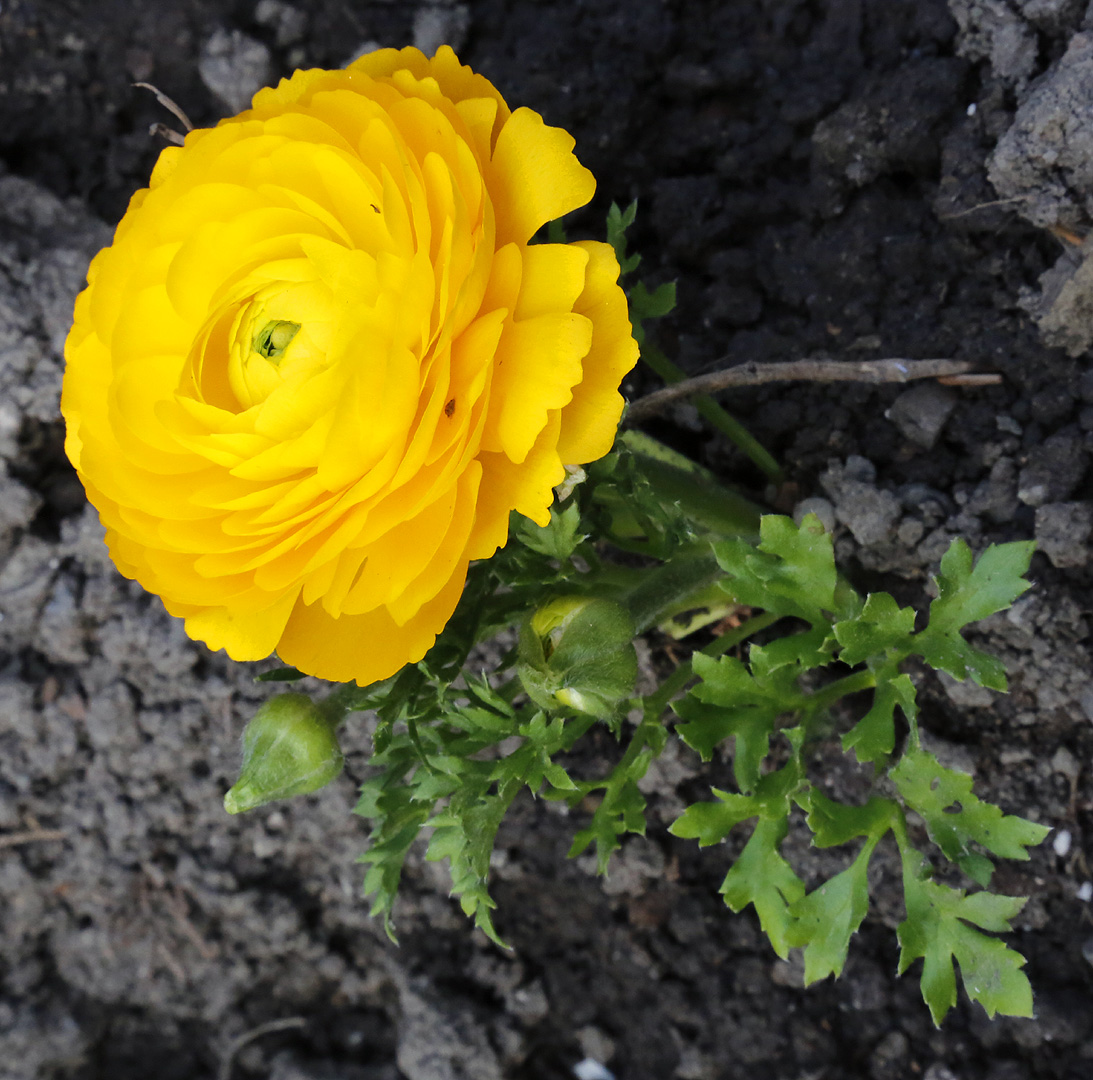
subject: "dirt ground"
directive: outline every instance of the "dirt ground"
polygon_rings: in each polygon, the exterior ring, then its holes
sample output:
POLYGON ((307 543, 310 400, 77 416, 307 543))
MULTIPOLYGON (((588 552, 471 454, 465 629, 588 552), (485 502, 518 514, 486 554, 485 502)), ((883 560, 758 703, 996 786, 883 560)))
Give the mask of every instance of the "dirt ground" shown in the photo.
MULTIPOLYGON (((1084 237, 1093 218, 1093 5, 1073 0, 481 0, 463 4, 344 0, 4 0, 0 5, 0 1079, 62 1080, 563 1080, 585 1058, 622 1080, 1015 1080, 1093 1076, 1093 775, 1093 669, 1090 662, 1093 386, 1093 266, 1084 237), (1037 1019, 992 1021, 964 1003, 935 1031, 913 977, 895 978, 899 885, 880 861, 874 905, 841 981, 803 990, 799 965, 776 960, 750 913, 733 917, 716 895, 728 854, 670 838, 664 826, 711 778, 685 753, 662 760, 645 783, 652 807, 650 836, 631 839, 607 881, 564 857, 575 824, 551 806, 522 801, 501 834, 494 873, 506 954, 473 933, 448 897, 443 869, 412 861, 392 947, 358 898, 363 825, 348 814, 368 751, 365 723, 350 733, 347 774, 319 796, 231 820, 219 805, 237 765, 239 731, 266 691, 245 668, 188 641, 158 603, 116 575, 60 445, 60 351, 83 270, 149 172, 159 145, 147 128, 167 116, 133 81, 153 81, 204 125, 237 108, 255 86, 302 66, 339 66, 370 44, 449 43, 508 96, 571 131, 600 191, 569 233, 599 236, 609 201, 641 203, 634 239, 651 281, 677 280, 680 307, 661 329, 661 344, 691 372, 744 360, 960 357, 1005 378, 984 388, 789 385, 737 393, 726 402, 785 465, 792 483, 777 494, 685 406, 649 427, 785 509, 801 499, 837 525, 840 564, 861 588, 887 587, 904 603, 925 603, 929 576, 953 534, 985 542, 1037 537, 1033 591, 979 635, 1010 664, 1013 690, 1006 698, 924 675, 922 721, 943 759, 975 773, 981 794, 1057 830, 1030 862, 1002 868, 1001 890, 1031 896, 1015 935, 1036 993, 1037 1019)), ((837 788, 844 764, 834 752, 825 767, 837 788)), ((637 373, 632 394, 655 385, 637 373)))

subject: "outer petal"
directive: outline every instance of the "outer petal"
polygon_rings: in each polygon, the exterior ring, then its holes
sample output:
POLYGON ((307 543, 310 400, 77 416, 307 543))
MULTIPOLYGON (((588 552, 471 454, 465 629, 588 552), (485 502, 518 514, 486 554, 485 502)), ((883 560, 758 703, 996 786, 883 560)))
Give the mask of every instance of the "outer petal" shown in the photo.
POLYGON ((396 673, 405 664, 415 662, 423 657, 455 610, 466 578, 467 562, 463 561, 443 589, 406 624, 399 627, 385 607, 363 615, 330 617, 319 604, 305 605, 301 600, 296 606, 276 650, 282 660, 310 674, 333 681, 355 681, 364 686, 396 673))
POLYGON ((626 298, 618 282, 619 266, 612 247, 604 243, 587 242, 576 245, 589 253, 585 287, 574 309, 590 320, 593 328, 591 347, 583 362, 583 378, 573 391, 573 399, 562 411, 558 453, 565 464, 578 464, 593 461, 607 453, 613 444, 624 403, 618 389, 623 378, 637 363, 639 349, 633 337, 626 298))
POLYGON ((499 247, 508 242, 527 243, 539 228, 590 201, 595 191, 595 178, 573 155, 574 138, 562 129, 547 126, 540 115, 526 107, 516 110, 500 130, 490 165, 490 189, 497 218, 497 243, 499 247))

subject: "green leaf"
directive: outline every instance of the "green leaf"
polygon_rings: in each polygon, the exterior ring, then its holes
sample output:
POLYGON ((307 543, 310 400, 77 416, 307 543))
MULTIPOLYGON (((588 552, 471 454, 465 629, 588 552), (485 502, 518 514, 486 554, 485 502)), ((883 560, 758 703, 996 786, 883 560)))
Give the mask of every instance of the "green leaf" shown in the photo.
POLYGON ((787 667, 795 667, 794 678, 800 672, 828 665, 832 660, 833 644, 826 626, 818 626, 804 633, 790 634, 777 639, 765 646, 751 645, 748 655, 749 665, 757 680, 764 682, 773 674, 787 667))
POLYGON ((646 824, 645 815, 646 802, 634 779, 627 777, 615 788, 611 789, 594 812, 590 824, 577 833, 567 856, 573 858, 579 855, 595 841, 597 858, 597 873, 607 874, 610 857, 621 845, 621 837, 629 833, 645 835, 646 824))
POLYGON ((896 674, 894 665, 877 673, 878 682, 870 709, 854 727, 843 736, 842 745, 844 752, 853 750, 861 763, 878 762, 888 757, 894 749, 895 741, 894 712, 897 704, 912 725, 917 718, 916 689, 908 674, 896 674))
POLYGON ((742 663, 734 657, 724 656, 715 660, 698 653, 693 656, 694 670, 703 680, 688 696, 672 704, 673 710, 686 722, 676 727, 679 737, 706 760, 710 760, 714 748, 729 736, 735 739, 733 763, 737 784, 745 793, 753 790, 759 779, 761 763, 769 751, 769 739, 775 728, 775 722, 785 709, 785 703, 752 678, 742 663))
POLYGON ((780 846, 788 830, 788 818, 772 819, 760 818, 745 848, 726 876, 720 890, 728 907, 737 914, 749 904, 754 906, 762 927, 778 956, 785 960, 791 946, 789 932, 794 920, 789 911, 790 905, 801 899, 805 891, 804 885, 780 853, 780 846))
POLYGON ((735 826, 761 813, 763 809, 762 801, 752 796, 737 795, 714 789, 714 793, 719 801, 715 802, 704 801, 691 805, 669 827, 669 832, 682 839, 697 839, 701 848, 723 841, 735 826))
POLYGON ((937 1026, 956 1001, 956 985, 953 961, 958 962, 964 987, 970 999, 979 1002, 991 1018, 997 1013, 1019 1017, 1033 1016, 1032 988, 1022 970, 1025 959, 998 939, 980 931, 1004 932, 1010 930, 1010 920, 1021 910, 1026 900, 983 892, 972 895, 905 872, 904 880, 907 918, 896 930, 901 947, 899 970, 900 975, 919 957, 924 961, 921 979, 922 993, 937 1026))
POLYGON ((294 667, 281 667, 257 676, 254 681, 259 683, 268 682, 290 682, 297 681, 304 678, 304 674, 294 667))
POLYGON ((616 203, 612 202, 607 215, 606 226, 607 241, 614 250, 620 266, 620 277, 633 271, 640 264, 641 256, 637 254, 627 256, 627 241, 626 232, 635 220, 638 203, 636 199, 622 211, 616 203))
POLYGON ((857 932, 868 910, 869 902, 867 871, 876 840, 867 843, 849 867, 789 907, 792 922, 787 930, 787 940, 792 947, 804 946, 805 973, 804 978, 806 986, 831 975, 840 976, 846 960, 850 938, 857 932))
POLYGON ((1008 607, 1032 585, 1021 575, 1027 572, 1034 546, 1032 541, 989 546, 973 565, 971 550, 959 537, 952 544, 941 561, 937 583, 938 597, 931 603, 929 624, 915 639, 915 649, 933 668, 945 671, 962 681, 969 676, 980 685, 1003 692, 1006 688, 1005 668, 997 659, 969 645, 959 633, 962 628, 1008 607))
POLYGON ((578 546, 586 537, 579 532, 580 522, 580 509, 577 501, 572 501, 560 511, 555 504, 550 509, 550 523, 544 527, 520 515, 516 519, 515 538, 532 551, 550 558, 562 561, 569 559, 578 546))
POLYGON ((813 786, 804 800, 808 825, 814 835, 813 844, 819 848, 837 847, 859 836, 878 840, 891 828, 893 821, 899 812, 899 807, 893 800, 874 796, 863 806, 852 806, 834 802, 813 786))
POLYGON ((860 612, 852 618, 835 624, 833 628, 834 635, 841 648, 839 660, 847 665, 854 666, 873 657, 883 656, 890 649, 900 650, 901 657, 907 654, 915 623, 915 611, 911 608, 901 608, 888 593, 875 593, 869 595, 860 612))
POLYGON ((724 586, 727 592, 742 603, 781 615, 792 615, 803 619, 817 627, 830 625, 829 613, 837 614, 845 604, 836 600, 837 579, 831 538, 815 515, 809 514, 798 527, 790 518, 778 515, 764 515, 760 524, 760 542, 757 549, 738 539, 715 544, 713 548, 719 564, 730 579, 724 586))
POLYGON ((923 818, 931 839, 948 858, 977 873, 977 880, 983 877, 982 856, 976 856, 970 844, 977 843, 999 857, 1027 861, 1029 857, 1027 848, 1040 843, 1051 829, 1012 815, 1005 815, 996 805, 980 800, 973 792, 973 781, 971 775, 943 767, 933 755, 919 748, 907 751, 890 775, 902 797, 923 818), (970 856, 975 856, 966 867, 963 862, 970 856))

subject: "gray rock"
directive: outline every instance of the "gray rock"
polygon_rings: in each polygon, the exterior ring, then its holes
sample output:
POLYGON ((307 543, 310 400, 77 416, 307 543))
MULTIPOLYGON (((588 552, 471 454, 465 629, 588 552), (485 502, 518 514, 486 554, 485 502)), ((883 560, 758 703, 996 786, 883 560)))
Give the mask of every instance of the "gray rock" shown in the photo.
POLYGON ((1085 566, 1090 560, 1093 529, 1093 504, 1086 502, 1053 502, 1037 507, 1035 519, 1035 536, 1040 549, 1056 567, 1061 569, 1085 566))
POLYGON ((925 449, 931 449, 936 443, 946 423, 956 406, 958 398, 954 391, 935 382, 924 382, 900 394, 885 414, 891 420, 904 437, 925 449))
POLYGON ((1065 501, 1076 488, 1085 470, 1089 452, 1084 439, 1076 433, 1063 431, 1051 436, 1032 450, 1025 465, 1020 471, 1018 478, 1017 498, 1028 506, 1039 507, 1048 503, 1065 501))
POLYGON ((899 500, 890 492, 881 490, 874 486, 875 468, 865 459, 852 455, 844 465, 833 461, 820 478, 820 483, 834 504, 836 519, 850 530, 856 542, 864 547, 880 544, 890 539, 901 513, 899 500))
POLYGON ((1007 0, 949 0, 949 8, 959 28, 958 53, 973 60, 988 60, 996 76, 1010 83, 1024 84, 1034 72, 1038 54, 1038 45, 1034 31, 1007 0))
POLYGON ((836 513, 834 505, 826 498, 815 496, 803 500, 796 505, 793 512, 793 519, 798 526, 809 514, 814 514, 820 521, 827 532, 832 532, 836 524, 836 513))
POLYGON ((1075 228, 1090 216, 1093 209, 1093 35, 1085 33, 1074 36, 1065 54, 1022 100, 1011 127, 1001 138, 989 162, 989 178, 1001 197, 1013 200, 1024 217, 1043 228, 1059 224, 1075 228))
POLYGON ((441 45, 447 44, 458 52, 465 42, 470 26, 470 9, 465 3, 451 5, 428 5, 420 8, 415 12, 413 22, 413 44, 428 56, 432 56, 441 45))
POLYGON ((217 28, 204 45, 198 63, 199 74, 203 82, 235 114, 249 107, 252 96, 269 82, 271 67, 270 51, 264 44, 245 35, 240 31, 217 28))
POLYGON ((277 45, 282 48, 295 44, 303 38, 307 27, 307 18, 305 13, 298 8, 279 0, 260 0, 255 9, 255 21, 262 25, 270 27, 275 31, 277 45))

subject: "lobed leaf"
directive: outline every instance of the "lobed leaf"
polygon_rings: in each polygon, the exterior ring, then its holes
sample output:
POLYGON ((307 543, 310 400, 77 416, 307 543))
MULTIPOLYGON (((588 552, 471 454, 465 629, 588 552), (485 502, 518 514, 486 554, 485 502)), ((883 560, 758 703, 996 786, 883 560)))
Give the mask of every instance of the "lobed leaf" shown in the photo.
POLYGON ((1049 828, 1012 815, 1005 815, 999 807, 979 799, 973 792, 973 778, 968 774, 943 767, 933 754, 921 749, 911 748, 889 775, 906 802, 923 818, 931 839, 949 859, 958 863, 983 885, 984 858, 975 856, 970 844, 977 843, 1000 858, 1028 861, 1027 848, 1040 843, 1048 834, 1049 828))
POLYGON ((922 995, 937 1026, 957 1000, 954 961, 959 965, 964 988, 970 999, 982 1005, 990 1018, 997 1014, 1030 1018, 1033 1013, 1031 985, 1021 969, 1026 963, 1022 956, 982 930, 1001 932, 1010 930, 1010 920, 1021 910, 1026 900, 983 892, 968 896, 962 891, 905 873, 906 920, 896 929, 901 948, 898 972, 903 973, 916 959, 923 958, 922 995))
POLYGON ((794 920, 789 907, 804 896, 805 886, 778 850, 788 831, 788 817, 774 819, 759 819, 743 851, 726 876, 720 890, 728 907, 737 914, 750 904, 754 906, 762 928, 778 956, 786 960, 791 947, 790 932, 794 920))

